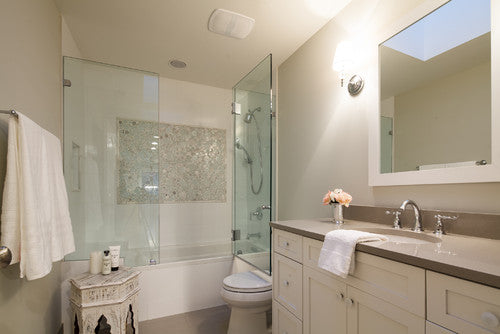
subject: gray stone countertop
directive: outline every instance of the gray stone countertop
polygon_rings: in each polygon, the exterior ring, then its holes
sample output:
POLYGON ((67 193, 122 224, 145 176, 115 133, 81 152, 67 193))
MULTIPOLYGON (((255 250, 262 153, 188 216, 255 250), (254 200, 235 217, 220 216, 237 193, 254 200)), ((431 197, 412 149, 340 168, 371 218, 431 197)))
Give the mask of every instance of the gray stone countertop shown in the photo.
MULTIPOLYGON (((404 243, 398 242, 396 237, 392 242, 390 236, 388 241, 376 241, 357 244, 356 250, 400 262, 490 286, 500 289, 500 240, 454 235, 442 235, 441 242, 433 243, 404 243)), ((391 226, 358 221, 346 220, 344 224, 339 226, 325 219, 276 221, 270 223, 272 228, 283 230, 321 241, 323 241, 327 232, 337 229, 352 229, 379 228, 387 230, 389 234, 392 230, 391 226)), ((435 235, 429 231, 423 231, 430 238, 435 235)))

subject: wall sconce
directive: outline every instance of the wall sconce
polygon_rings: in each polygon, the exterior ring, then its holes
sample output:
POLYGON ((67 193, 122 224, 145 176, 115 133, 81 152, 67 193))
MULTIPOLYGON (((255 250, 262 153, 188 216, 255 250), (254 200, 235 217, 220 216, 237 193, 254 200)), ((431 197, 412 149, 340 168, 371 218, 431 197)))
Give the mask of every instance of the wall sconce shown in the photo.
MULTIPOLYGON (((348 41, 343 41, 338 44, 336 50, 333 63, 333 70, 339 72, 339 76, 341 80, 341 87, 343 87, 344 80, 346 79, 348 74, 347 72, 353 68, 354 62, 354 56, 355 58, 354 49, 352 43, 348 41)), ((363 79, 359 75, 355 75, 351 77, 348 86, 348 90, 351 95, 355 95, 359 94, 362 89, 364 85, 363 79)))

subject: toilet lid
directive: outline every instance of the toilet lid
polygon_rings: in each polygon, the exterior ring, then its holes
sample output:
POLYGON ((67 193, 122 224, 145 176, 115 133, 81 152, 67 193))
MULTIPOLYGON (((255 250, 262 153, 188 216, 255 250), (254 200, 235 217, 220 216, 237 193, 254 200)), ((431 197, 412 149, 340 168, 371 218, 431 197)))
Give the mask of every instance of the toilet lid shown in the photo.
POLYGON ((253 292, 263 292, 268 291, 272 289, 272 283, 267 281, 255 274, 251 272, 244 272, 231 275, 227 277, 223 280, 223 285, 224 289, 231 291, 238 292, 244 292, 248 293, 253 292))

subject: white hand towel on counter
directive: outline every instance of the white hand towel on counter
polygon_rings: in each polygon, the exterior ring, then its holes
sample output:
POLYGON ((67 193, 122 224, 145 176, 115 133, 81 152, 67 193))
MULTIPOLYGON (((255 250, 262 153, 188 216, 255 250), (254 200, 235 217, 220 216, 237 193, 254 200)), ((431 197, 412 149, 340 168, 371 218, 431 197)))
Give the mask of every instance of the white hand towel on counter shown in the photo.
POLYGON ((354 256, 356 244, 361 242, 387 240, 387 237, 382 235, 365 232, 354 230, 335 230, 327 233, 321 250, 318 265, 319 267, 343 278, 346 278, 348 274, 354 272, 354 256))
MULTIPOLYGON (((8 162, 7 175, 4 191, 3 202, 8 202, 7 211, 2 210, 2 217, 6 215, 14 216, 13 212, 17 211, 18 217, 20 244, 19 257, 14 259, 20 260, 20 276, 31 280, 43 277, 51 271, 52 262, 62 260, 65 255, 75 250, 72 228, 69 214, 68 201, 62 167, 62 157, 59 139, 20 113, 17 122, 17 158, 16 167, 13 171, 12 162, 8 162), (13 199, 15 192, 17 188, 17 199, 13 199)), ((9 143, 8 161, 10 157, 11 144, 9 143)), ((4 229, 2 225, 2 240, 4 237, 4 229)))

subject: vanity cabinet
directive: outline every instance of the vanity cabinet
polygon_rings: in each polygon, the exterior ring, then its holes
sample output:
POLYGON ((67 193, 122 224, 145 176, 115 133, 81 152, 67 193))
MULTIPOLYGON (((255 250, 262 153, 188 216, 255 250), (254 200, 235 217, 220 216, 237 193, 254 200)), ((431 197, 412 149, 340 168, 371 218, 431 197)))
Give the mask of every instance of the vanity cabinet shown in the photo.
POLYGON ((356 253, 356 260, 355 273, 344 280, 339 277, 317 267, 322 242, 304 237, 303 242, 304 249, 303 268, 304 275, 303 284, 303 330, 303 334, 344 333, 392 333, 425 333, 425 270, 362 253, 356 253))
POLYGON ((301 324, 301 333, 306 334, 341 333, 345 334, 364 333, 400 333, 425 334, 425 270, 362 253, 356 253, 356 271, 345 280, 317 267, 322 242, 280 230, 273 230, 273 282, 274 312, 273 333, 289 333, 291 324, 301 324), (287 257, 290 253, 293 258, 287 257), (299 251, 297 245, 301 245, 299 251), (302 277, 298 278, 300 272, 302 277))
POLYGON ((323 242, 278 229, 273 229, 273 333, 284 334, 340 334, 377 333, 438 334, 465 333, 470 334, 500 334, 500 289, 487 286, 361 252, 356 252, 354 273, 344 279, 318 267, 318 261, 323 242))

